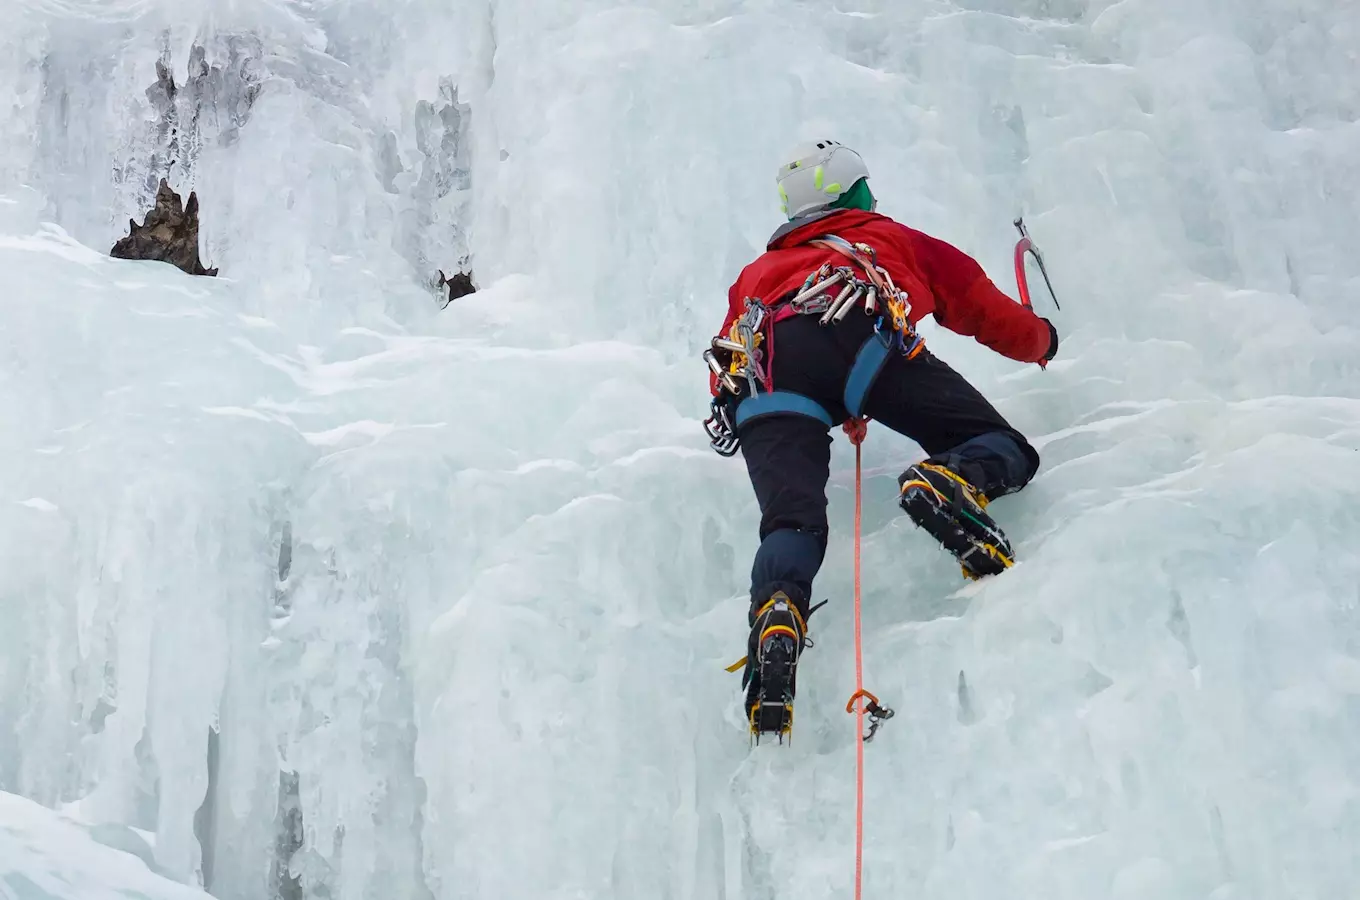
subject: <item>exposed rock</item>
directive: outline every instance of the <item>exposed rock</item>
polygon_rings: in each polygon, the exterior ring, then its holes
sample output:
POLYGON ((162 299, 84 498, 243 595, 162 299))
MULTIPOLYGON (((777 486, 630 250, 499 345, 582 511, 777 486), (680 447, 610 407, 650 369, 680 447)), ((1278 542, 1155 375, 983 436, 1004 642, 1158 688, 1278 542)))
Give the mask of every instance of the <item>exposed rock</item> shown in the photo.
POLYGON ((129 221, 130 234, 117 242, 111 250, 111 256, 122 259, 155 260, 171 263, 188 274, 214 276, 218 274, 218 268, 206 269, 201 262, 198 248, 199 226, 197 193, 190 192, 187 204, 183 204, 179 195, 162 178, 157 193, 154 207, 147 213, 143 224, 139 226, 134 219, 129 221))
POLYGON ((476 288, 473 283, 471 273, 458 272, 450 278, 440 270, 438 286, 448 288, 448 298, 443 308, 459 298, 476 292, 476 288))

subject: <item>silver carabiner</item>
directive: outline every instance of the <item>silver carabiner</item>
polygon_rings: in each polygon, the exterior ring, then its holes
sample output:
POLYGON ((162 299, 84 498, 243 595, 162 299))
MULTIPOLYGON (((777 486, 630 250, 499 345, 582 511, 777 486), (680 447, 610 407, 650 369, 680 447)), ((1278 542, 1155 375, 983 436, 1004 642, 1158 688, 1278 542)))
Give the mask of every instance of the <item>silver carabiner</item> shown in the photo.
POLYGON ((736 429, 729 416, 726 408, 716 397, 711 404, 711 416, 703 423, 706 434, 710 437, 710 447, 721 456, 728 457, 734 456, 740 446, 740 440, 736 433, 736 429))

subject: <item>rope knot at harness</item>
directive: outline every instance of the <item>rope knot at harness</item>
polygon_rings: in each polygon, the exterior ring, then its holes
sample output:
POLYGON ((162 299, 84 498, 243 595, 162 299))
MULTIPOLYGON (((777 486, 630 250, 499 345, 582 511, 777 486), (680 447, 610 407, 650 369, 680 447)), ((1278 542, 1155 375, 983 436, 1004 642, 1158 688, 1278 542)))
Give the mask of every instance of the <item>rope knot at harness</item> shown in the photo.
POLYGON ((842 427, 851 444, 858 447, 862 444, 867 434, 867 427, 868 421, 867 417, 848 418, 843 424, 842 427))

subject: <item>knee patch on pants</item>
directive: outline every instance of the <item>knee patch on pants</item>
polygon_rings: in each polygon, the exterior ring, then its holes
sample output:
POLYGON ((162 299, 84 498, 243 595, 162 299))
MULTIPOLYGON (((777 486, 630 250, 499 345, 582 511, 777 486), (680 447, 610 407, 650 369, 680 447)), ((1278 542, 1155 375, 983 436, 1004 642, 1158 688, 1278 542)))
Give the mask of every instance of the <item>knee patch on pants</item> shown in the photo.
POLYGON ((960 474, 990 499, 1020 490, 1034 477, 1039 465, 1039 454, 1023 437, 1013 432, 997 431, 975 437, 937 457, 938 461, 960 474))

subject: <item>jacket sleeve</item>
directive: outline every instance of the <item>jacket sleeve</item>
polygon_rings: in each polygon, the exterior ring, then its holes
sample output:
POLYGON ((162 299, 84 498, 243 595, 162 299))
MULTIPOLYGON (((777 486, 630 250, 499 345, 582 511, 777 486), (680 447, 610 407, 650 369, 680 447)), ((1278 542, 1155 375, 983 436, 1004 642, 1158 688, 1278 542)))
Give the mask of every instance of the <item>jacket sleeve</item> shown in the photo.
POLYGON ((918 262, 926 273, 936 300, 935 318, 945 327, 957 333, 971 337, 996 352, 1020 362, 1038 362, 1049 352, 1051 335, 1048 324, 1030 310, 1011 299, 992 282, 974 259, 947 242, 913 231, 918 262))

